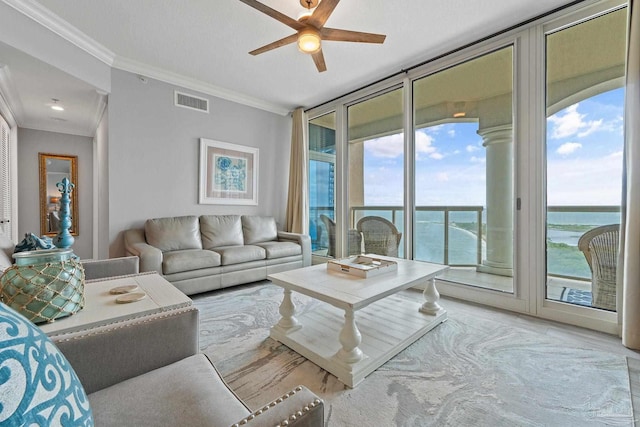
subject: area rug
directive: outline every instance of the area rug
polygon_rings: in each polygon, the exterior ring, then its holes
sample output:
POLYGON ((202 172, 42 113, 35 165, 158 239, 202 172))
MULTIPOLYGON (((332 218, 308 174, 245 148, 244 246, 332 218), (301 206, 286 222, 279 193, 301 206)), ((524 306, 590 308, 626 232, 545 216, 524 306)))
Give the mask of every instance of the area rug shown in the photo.
POLYGON ((590 291, 574 289, 572 288, 564 287, 561 296, 561 301, 579 305, 591 307, 592 301, 592 294, 590 291))
MULTIPOLYGON (((257 408, 302 383, 325 400, 325 426, 567 426, 634 425, 627 362, 624 356, 605 351, 584 340, 571 339, 570 335, 547 333, 540 320, 454 301, 443 301, 449 318, 370 375, 353 390, 345 386, 332 375, 267 336, 269 329, 279 318, 278 309, 282 294, 282 289, 266 282, 194 296, 194 303, 200 310, 200 348, 212 359, 231 388, 252 408, 257 408)), ((318 302, 294 293, 294 301, 299 311, 312 310, 318 302)), ((405 290, 402 298, 421 299, 421 293, 405 290)))

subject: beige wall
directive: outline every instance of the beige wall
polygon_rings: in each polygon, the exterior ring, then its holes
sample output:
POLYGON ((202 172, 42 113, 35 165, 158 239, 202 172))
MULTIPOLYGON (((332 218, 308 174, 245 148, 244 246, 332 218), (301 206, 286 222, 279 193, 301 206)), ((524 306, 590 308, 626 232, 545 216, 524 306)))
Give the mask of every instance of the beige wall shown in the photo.
POLYGON ((291 124, 290 118, 184 89, 149 78, 144 82, 134 74, 113 69, 108 109, 109 121, 108 147, 109 235, 111 257, 124 255, 122 232, 128 228, 141 227, 148 218, 183 215, 220 214, 256 214, 273 215, 281 227, 284 223, 287 196, 291 124), (259 148, 258 206, 198 205, 199 164, 199 138, 204 138, 259 148), (174 89, 210 99, 210 110, 208 114, 173 106, 174 89))

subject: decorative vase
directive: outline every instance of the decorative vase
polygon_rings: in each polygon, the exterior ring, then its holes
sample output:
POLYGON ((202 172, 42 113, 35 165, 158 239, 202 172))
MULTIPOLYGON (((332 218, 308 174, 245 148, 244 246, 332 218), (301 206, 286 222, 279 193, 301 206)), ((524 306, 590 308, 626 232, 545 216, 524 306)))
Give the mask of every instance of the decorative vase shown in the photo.
POLYGON ((71 226, 70 209, 70 195, 75 186, 66 176, 63 180, 55 185, 61 193, 60 208, 60 229, 53 241, 55 246, 61 249, 65 249, 71 247, 73 244, 75 239, 69 231, 71 226))
POLYGON ((15 264, 6 270, 0 278, 0 299, 7 305, 18 311, 34 323, 51 322, 58 318, 74 314, 84 307, 84 270, 81 264, 75 258, 72 249, 53 249, 47 250, 30 251, 14 253, 15 264))

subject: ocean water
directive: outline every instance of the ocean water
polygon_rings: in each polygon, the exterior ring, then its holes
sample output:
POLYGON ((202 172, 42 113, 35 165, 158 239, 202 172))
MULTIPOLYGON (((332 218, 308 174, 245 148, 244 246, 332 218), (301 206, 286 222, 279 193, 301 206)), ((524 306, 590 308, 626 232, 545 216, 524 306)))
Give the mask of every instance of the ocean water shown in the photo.
MULTIPOLYGON (((478 221, 477 212, 449 212, 448 246, 445 245, 445 217, 443 211, 417 211, 415 231, 415 259, 438 263, 445 263, 445 253, 448 253, 447 264, 452 265, 477 265, 485 257, 486 245, 484 238, 478 244, 478 221)), ((550 247, 547 254, 548 272, 552 274, 586 278, 590 278, 590 272, 584 257, 577 249, 577 244, 584 231, 571 229, 576 225, 585 226, 589 228, 607 224, 616 224, 620 222, 620 214, 616 212, 550 212, 547 216, 547 223, 554 226, 547 230, 547 239, 553 243, 562 243, 569 246, 565 248, 550 247)), ((372 211, 361 212, 365 215, 375 215, 384 217, 394 222, 399 231, 404 232, 402 211, 396 211, 395 218, 389 210, 372 211)), ((400 256, 403 256, 403 241, 400 243, 400 256)), ((485 214, 487 210, 483 210, 482 223, 486 223, 485 214)))

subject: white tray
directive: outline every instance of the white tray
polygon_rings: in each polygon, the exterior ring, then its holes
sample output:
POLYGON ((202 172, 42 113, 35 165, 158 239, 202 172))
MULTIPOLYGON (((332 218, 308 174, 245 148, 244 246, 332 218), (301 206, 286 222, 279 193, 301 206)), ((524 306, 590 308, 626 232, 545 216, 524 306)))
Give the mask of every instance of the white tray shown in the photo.
POLYGON ((327 267, 328 271, 335 271, 365 278, 371 277, 390 272, 397 271, 397 263, 394 261, 381 259, 374 256, 364 255, 360 255, 341 259, 331 260, 327 261, 327 267))

